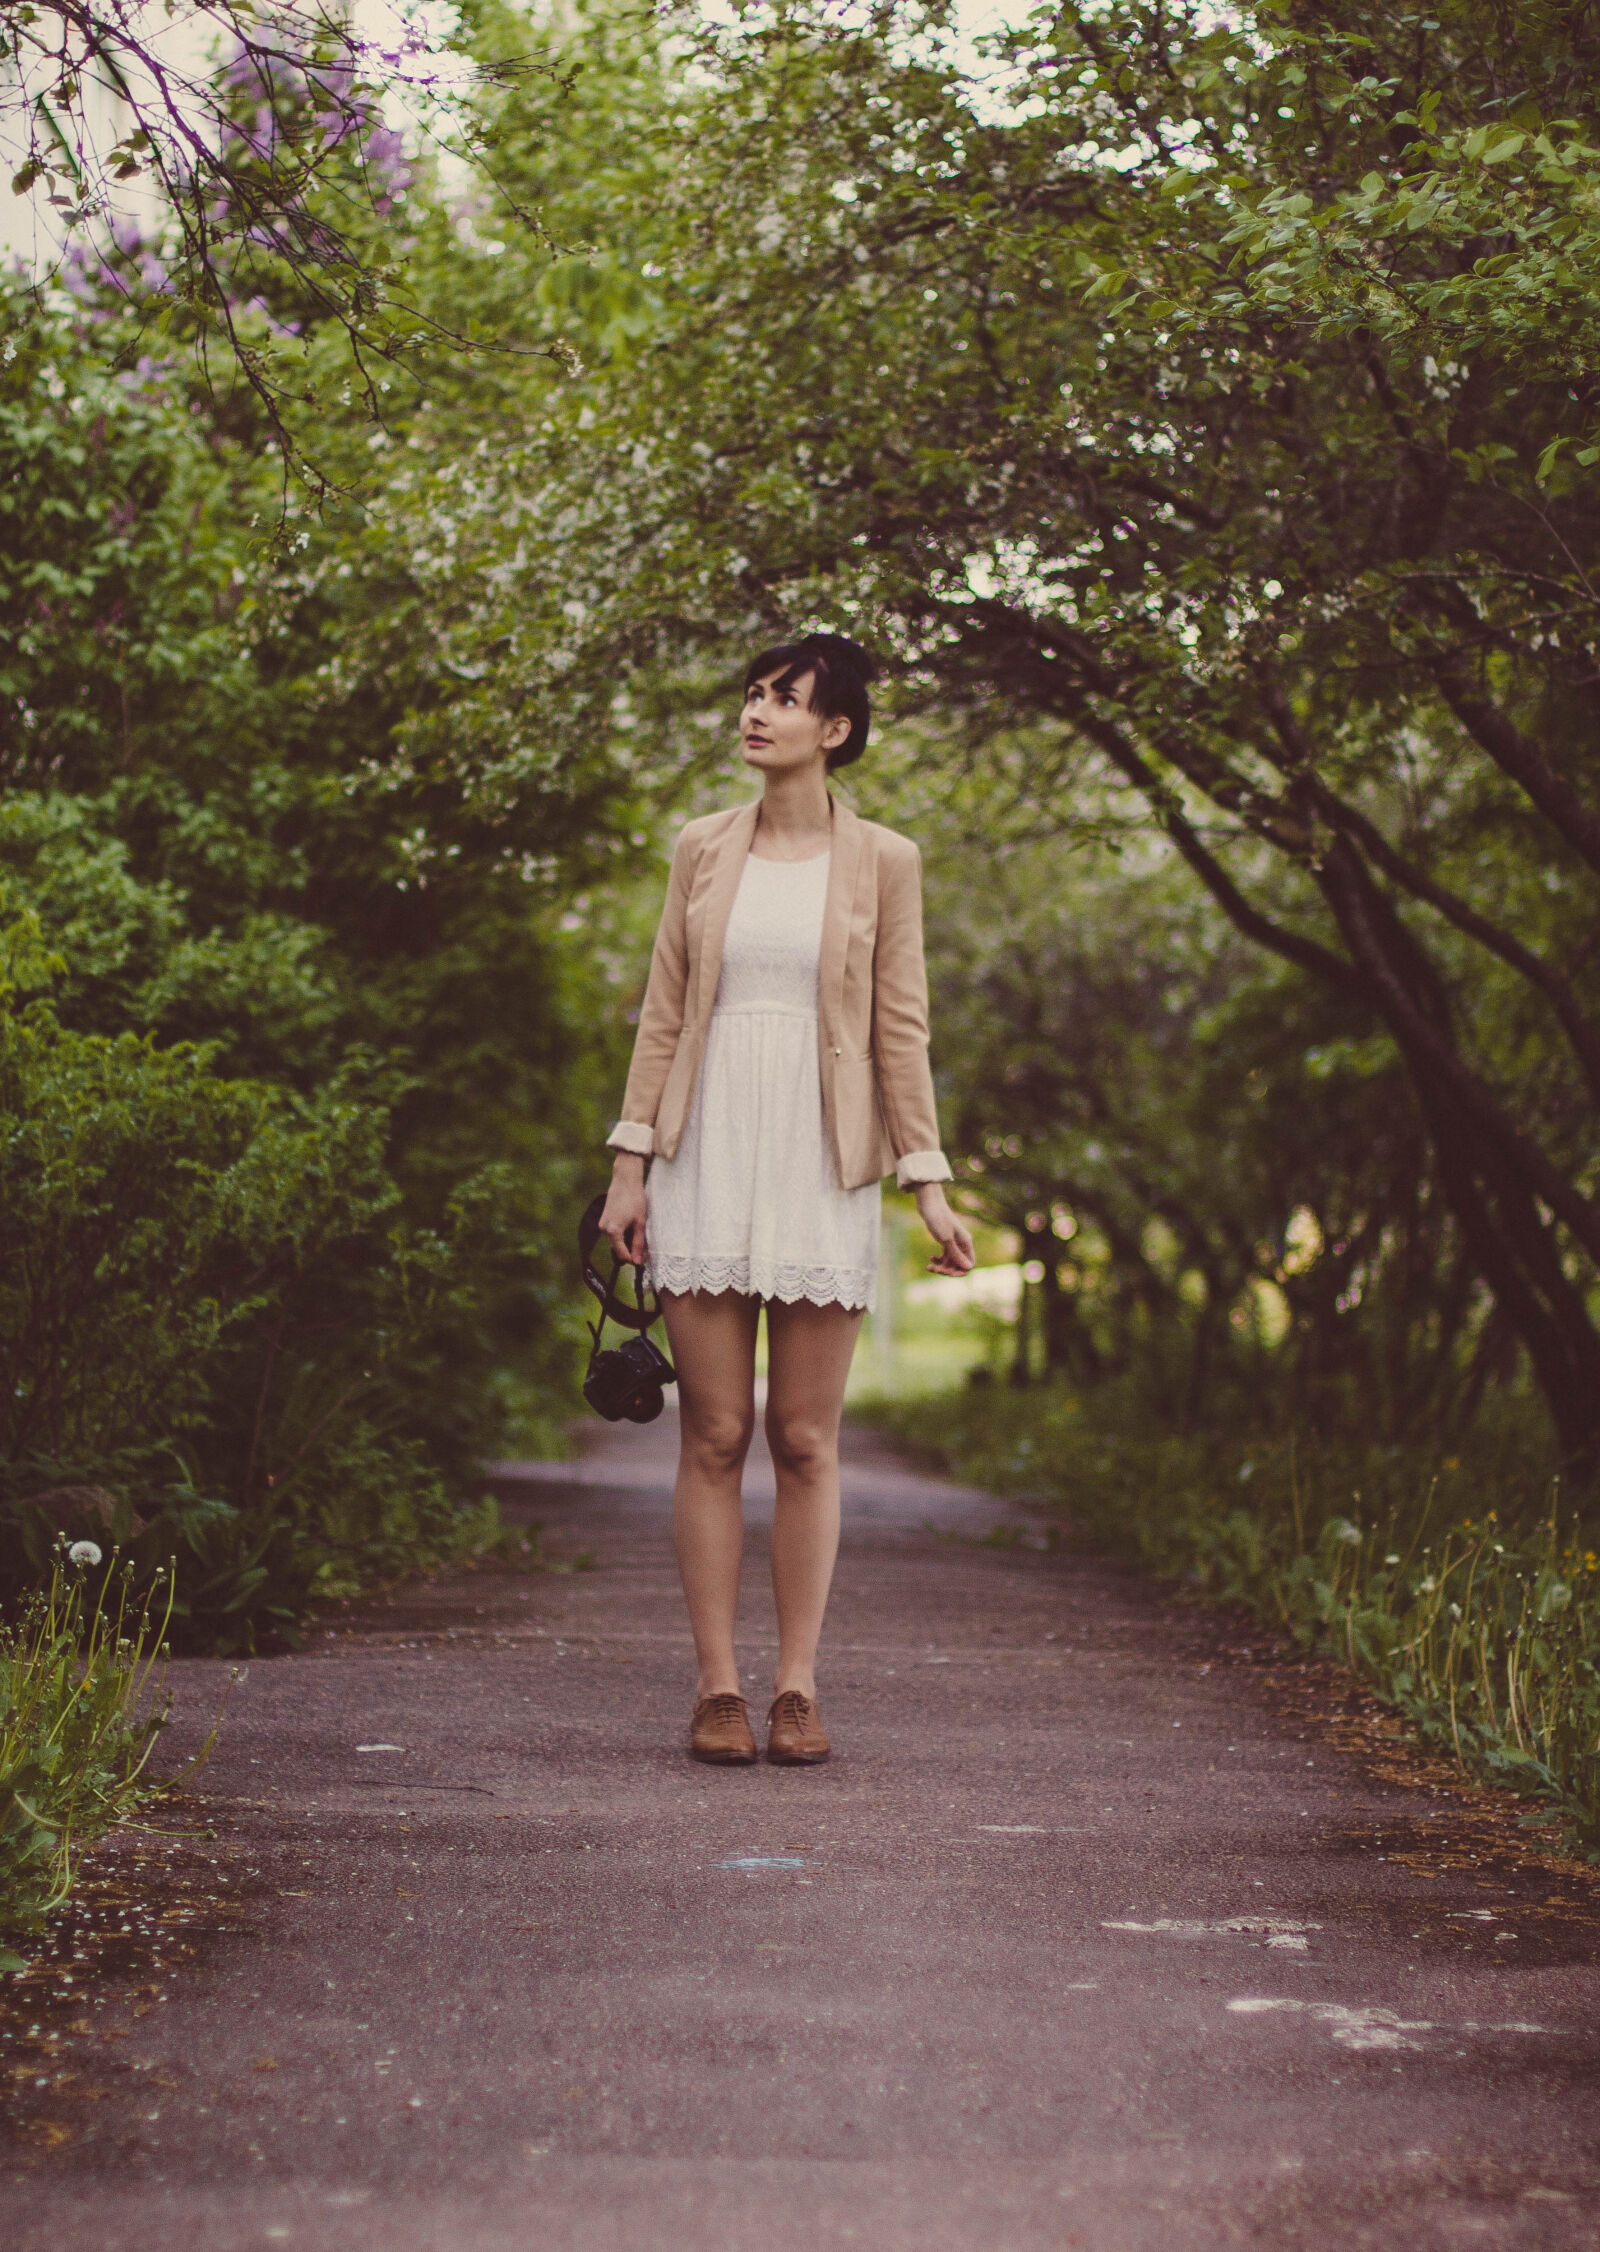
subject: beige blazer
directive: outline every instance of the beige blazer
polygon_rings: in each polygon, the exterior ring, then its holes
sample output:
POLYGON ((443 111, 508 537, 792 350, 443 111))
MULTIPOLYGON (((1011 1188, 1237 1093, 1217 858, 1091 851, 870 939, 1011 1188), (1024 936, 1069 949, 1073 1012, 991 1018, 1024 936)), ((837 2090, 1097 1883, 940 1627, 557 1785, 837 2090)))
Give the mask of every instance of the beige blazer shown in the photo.
MULTIPOLYGON (((922 935, 919 853, 910 841, 835 802, 819 971, 818 1042, 824 1120, 843 1188, 863 1187, 894 1169, 902 1186, 951 1178, 941 1149, 928 1054, 928 1006, 922 935)), ((688 823, 678 839, 619 1121, 607 1140, 613 1148, 670 1159, 677 1151, 702 1059, 719 980, 725 931, 756 826, 759 800, 688 823)))

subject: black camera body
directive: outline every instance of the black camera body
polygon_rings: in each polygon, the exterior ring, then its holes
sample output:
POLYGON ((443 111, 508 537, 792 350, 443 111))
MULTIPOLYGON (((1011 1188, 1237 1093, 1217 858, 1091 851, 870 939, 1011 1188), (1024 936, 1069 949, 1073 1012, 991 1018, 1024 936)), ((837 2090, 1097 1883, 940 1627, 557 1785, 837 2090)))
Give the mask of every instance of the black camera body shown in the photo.
POLYGON ((675 1372, 661 1350, 647 1336, 639 1335, 616 1347, 594 1353, 582 1386, 585 1401, 605 1419, 643 1424, 655 1420, 664 1410, 664 1385, 675 1381, 675 1372))
POLYGON ((605 1199, 597 1196, 585 1211, 579 1225, 580 1258, 584 1283, 600 1303, 600 1319, 589 1325, 593 1346, 582 1388, 585 1401, 606 1420, 650 1423, 664 1411, 664 1386, 676 1382, 676 1374, 666 1356, 645 1333, 658 1318, 659 1306, 645 1303, 642 1275, 632 1304, 618 1293, 622 1262, 613 1256, 611 1281, 604 1281, 594 1263, 605 1199), (638 1333, 620 1346, 602 1350, 602 1334, 607 1318, 638 1333))

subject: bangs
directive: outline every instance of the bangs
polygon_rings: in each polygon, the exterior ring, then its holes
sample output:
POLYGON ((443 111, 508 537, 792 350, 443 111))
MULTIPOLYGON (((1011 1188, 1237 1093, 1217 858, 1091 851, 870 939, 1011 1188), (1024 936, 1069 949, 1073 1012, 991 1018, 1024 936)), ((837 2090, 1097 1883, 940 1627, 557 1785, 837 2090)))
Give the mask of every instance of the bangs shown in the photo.
POLYGON ((774 686, 785 693, 792 690, 797 680, 809 672, 824 684, 826 668, 816 652, 801 644, 791 643, 776 646, 763 652, 751 661, 743 678, 746 692, 757 681, 774 676, 774 686))

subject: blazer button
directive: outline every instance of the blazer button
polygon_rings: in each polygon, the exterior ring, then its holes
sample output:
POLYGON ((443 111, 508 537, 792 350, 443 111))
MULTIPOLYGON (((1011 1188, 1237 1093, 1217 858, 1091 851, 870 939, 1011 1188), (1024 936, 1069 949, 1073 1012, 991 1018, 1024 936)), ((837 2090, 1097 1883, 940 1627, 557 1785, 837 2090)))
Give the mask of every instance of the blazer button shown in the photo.
POLYGON ((833 1052, 837 1058, 842 1055, 842 1050, 840 1047, 836 1046, 833 1052))

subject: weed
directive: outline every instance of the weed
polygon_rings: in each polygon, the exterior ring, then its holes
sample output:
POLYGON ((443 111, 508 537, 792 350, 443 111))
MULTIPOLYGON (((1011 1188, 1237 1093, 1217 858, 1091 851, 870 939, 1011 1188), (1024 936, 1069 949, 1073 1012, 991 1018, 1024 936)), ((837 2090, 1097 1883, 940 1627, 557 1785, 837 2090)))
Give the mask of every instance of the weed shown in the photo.
MULTIPOLYGON (((125 1564, 101 1574, 99 1547, 85 1540, 59 1552, 48 1586, 26 1602, 13 1622, 0 1626, 0 1931, 21 1934, 36 1930, 70 1890, 77 1850, 167 1787, 148 1778, 148 1763, 169 1716, 171 1701, 164 1684, 173 1585, 170 1570, 165 1577, 165 1603, 159 1614, 146 1602, 134 1616, 135 1578, 125 1564)), ((214 1728, 186 1775, 202 1764, 216 1738, 214 1728)), ((19 1968, 22 1958, 0 1949, 0 1968, 19 1968)))

